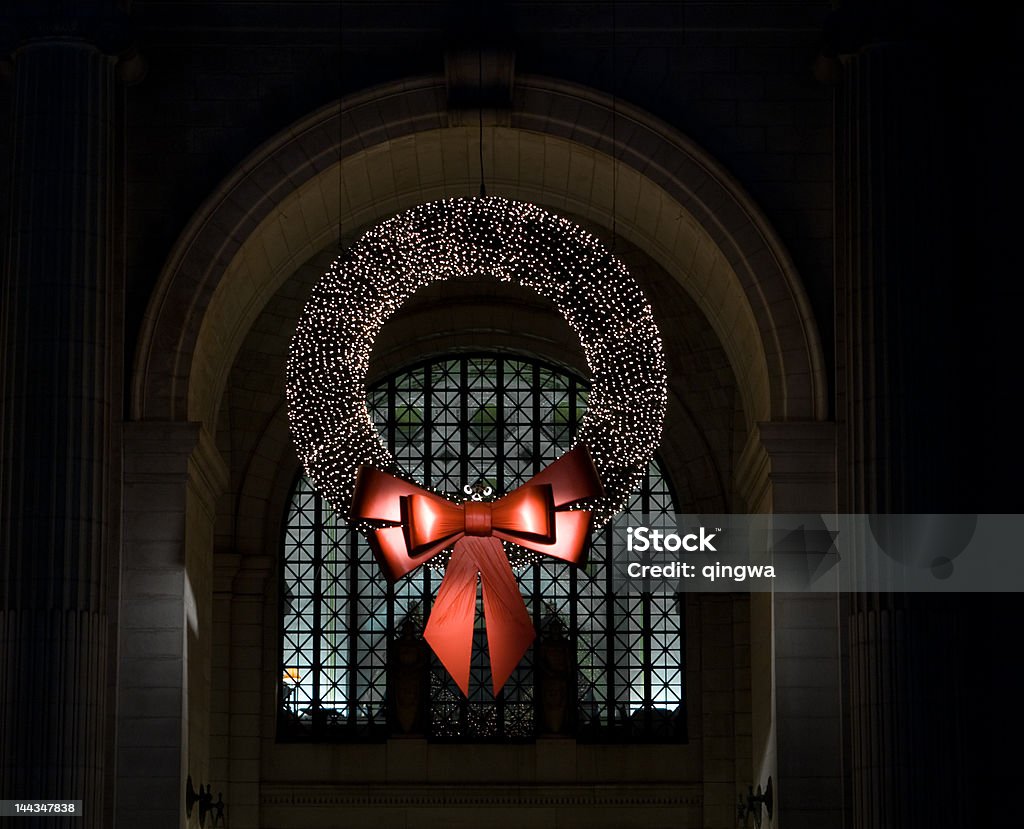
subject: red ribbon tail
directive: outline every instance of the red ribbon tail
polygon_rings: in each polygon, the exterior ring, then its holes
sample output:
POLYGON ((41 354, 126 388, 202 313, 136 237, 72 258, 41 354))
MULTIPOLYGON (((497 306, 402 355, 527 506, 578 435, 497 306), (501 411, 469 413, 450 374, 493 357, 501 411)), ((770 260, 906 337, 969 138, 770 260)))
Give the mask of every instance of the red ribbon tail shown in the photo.
POLYGON ((512 673, 535 638, 535 629, 500 540, 493 537, 468 537, 458 543, 471 545, 481 576, 484 610, 494 692, 496 696, 512 673))
POLYGON ((462 691, 468 697, 469 682, 476 605, 478 565, 475 556, 465 545, 466 539, 460 539, 454 548, 424 631, 424 637, 462 691))

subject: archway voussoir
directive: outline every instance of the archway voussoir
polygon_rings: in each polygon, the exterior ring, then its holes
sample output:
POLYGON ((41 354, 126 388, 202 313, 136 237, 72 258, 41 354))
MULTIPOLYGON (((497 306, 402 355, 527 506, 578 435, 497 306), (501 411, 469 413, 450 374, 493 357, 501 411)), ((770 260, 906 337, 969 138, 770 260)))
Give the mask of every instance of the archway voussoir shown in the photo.
POLYGON ((638 227, 646 229, 651 240, 655 238, 654 231, 658 226, 663 211, 664 203, 661 197, 663 191, 647 179, 640 179, 638 191, 638 198, 634 213, 634 221, 638 227))
POLYGON ((390 138, 388 126, 384 121, 380 110, 376 103, 359 105, 349 110, 347 119, 343 117, 342 127, 344 133, 360 136, 364 148, 380 143, 390 138))
POLYGON ((377 100, 374 105, 376 116, 382 126, 397 135, 405 134, 404 128, 410 120, 410 112, 407 98, 403 96, 387 96, 377 100), (392 129, 393 124, 398 129, 392 129))
MULTIPOLYGON (((806 346, 802 341, 805 331, 798 310, 785 297, 776 301, 769 306, 772 319, 776 327, 776 334, 778 342, 792 344, 794 337, 799 344, 806 346)), ((789 350, 783 348, 784 353, 792 353, 797 350, 791 346, 789 350)))
POLYGON ((237 215, 236 223, 240 222, 247 215, 253 212, 268 195, 266 190, 253 178, 247 176, 242 178, 226 197, 225 202, 225 208, 233 208, 237 215))
POLYGON ((569 177, 569 164, 571 155, 569 147, 563 144, 546 141, 544 148, 543 179, 545 188, 553 192, 564 192, 567 188, 567 184, 569 177))
POLYGON ((606 138, 610 135, 611 130, 612 114, 594 108, 578 107, 572 122, 572 128, 568 137, 581 145, 606 151, 611 149, 610 139, 606 138))
MULTIPOLYGON (((281 188, 294 186, 292 176, 296 166, 285 166, 283 158, 278 153, 264 163, 254 167, 245 175, 245 180, 253 185, 267 197, 272 198, 279 192, 281 188)), ((304 157, 300 156, 298 169, 302 170, 304 166, 304 157)))
POLYGON ((330 123, 326 123, 304 131, 300 136, 296 136, 295 145, 303 154, 311 166, 316 172, 320 172, 336 163, 338 155, 338 140, 339 132, 337 127, 336 118, 330 123))
POLYGON ((416 151, 416 168, 419 172, 421 181, 424 186, 439 186, 444 180, 444 170, 441 164, 441 153, 440 130, 416 135, 415 145, 416 151))
POLYGON ((408 115, 408 123, 414 126, 416 131, 437 129, 445 126, 447 122, 446 111, 446 94, 444 88, 440 86, 432 86, 418 93, 414 90, 408 90, 401 96, 408 115))
POLYGON ((396 150, 397 161, 392 168, 393 184, 396 190, 402 192, 410 192, 419 190, 421 186, 419 172, 414 153, 415 136, 405 136, 391 142, 391 147, 396 150))
POLYGON ((569 190, 573 192, 583 192, 592 193, 594 177, 595 162, 593 158, 571 150, 569 157, 567 180, 569 190))
POLYGON ((363 156, 366 170, 366 179, 371 197, 376 202, 380 202, 392 197, 396 187, 392 158, 399 150, 389 142, 369 148, 363 156))
POLYGON ((712 182, 711 178, 703 164, 677 150, 675 155, 669 162, 664 165, 664 169, 675 183, 675 187, 670 190, 679 202, 686 204, 693 199, 693 195, 712 182))

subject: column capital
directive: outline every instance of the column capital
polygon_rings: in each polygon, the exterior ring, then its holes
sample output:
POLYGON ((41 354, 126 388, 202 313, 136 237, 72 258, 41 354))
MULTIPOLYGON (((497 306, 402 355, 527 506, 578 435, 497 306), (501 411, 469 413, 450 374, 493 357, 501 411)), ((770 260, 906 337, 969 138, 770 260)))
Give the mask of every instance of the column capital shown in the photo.
POLYGON ((830 421, 786 421, 784 422, 761 422, 757 424, 755 431, 766 450, 774 457, 780 457, 787 454, 826 454, 834 451, 836 428, 835 423, 830 421))
POLYGON ((228 485, 228 469, 212 438, 201 423, 177 421, 133 421, 122 424, 125 483, 154 483, 169 480, 188 481, 198 488, 205 502, 212 505, 228 485))
POLYGON ((833 512, 836 507, 836 423, 824 421, 759 422, 751 431, 736 467, 736 488, 746 502, 746 509, 752 512, 833 512))
POLYGON ((0 68, 5 67, 4 74, 10 74, 12 65, 17 63, 20 55, 38 46, 75 45, 92 48, 101 53, 117 59, 117 74, 128 85, 140 82, 146 73, 146 63, 135 47, 136 38, 130 15, 131 0, 77 0, 73 3, 55 0, 11 0, 10 6, 0 18, 0 68))
POLYGON ((14 54, 27 44, 44 41, 87 41, 108 54, 121 54, 132 40, 132 34, 129 13, 129 3, 116 0, 77 0, 73 4, 60 0, 13 0, 3 17, 3 27, 0 31, 3 46, 14 54))

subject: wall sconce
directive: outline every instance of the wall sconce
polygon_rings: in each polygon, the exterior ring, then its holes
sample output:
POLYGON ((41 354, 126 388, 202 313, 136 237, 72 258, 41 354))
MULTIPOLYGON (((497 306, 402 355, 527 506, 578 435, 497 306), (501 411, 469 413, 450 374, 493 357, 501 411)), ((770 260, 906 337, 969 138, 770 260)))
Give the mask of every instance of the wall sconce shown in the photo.
POLYGON ((748 786, 748 793, 745 797, 740 795, 737 810, 738 822, 744 826, 748 825, 748 817, 753 814, 755 829, 761 829, 762 823, 762 806, 764 806, 767 813, 768 820, 772 820, 774 803, 773 786, 772 779, 769 775, 764 792, 758 783, 756 795, 752 786, 748 786))
POLYGON ((191 818, 193 809, 196 802, 200 800, 200 796, 194 788, 192 779, 190 774, 188 774, 185 793, 186 811, 186 817, 191 818))
POLYGON ((218 799, 215 803, 212 798, 211 785, 206 783, 205 791, 201 783, 198 791, 194 788, 191 776, 188 774, 185 793, 186 809, 186 818, 190 820, 195 803, 199 803, 198 818, 200 827, 205 827, 205 821, 208 813, 215 812, 212 827, 219 825, 226 826, 225 803, 221 792, 218 793, 218 799))

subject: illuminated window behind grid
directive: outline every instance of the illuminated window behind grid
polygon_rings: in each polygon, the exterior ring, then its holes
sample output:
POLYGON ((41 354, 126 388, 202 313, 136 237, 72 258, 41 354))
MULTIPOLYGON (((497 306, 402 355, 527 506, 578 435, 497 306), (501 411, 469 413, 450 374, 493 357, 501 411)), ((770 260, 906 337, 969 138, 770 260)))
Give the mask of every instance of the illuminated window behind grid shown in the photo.
MULTIPOLYGON (((387 735, 387 647, 410 620, 421 632, 442 576, 423 566, 392 586, 385 581, 365 540, 300 478, 289 505, 283 548, 281 736, 296 738, 362 738, 387 735)), ((395 458, 416 480, 449 493, 461 493, 464 485, 483 480, 499 494, 513 490, 568 449, 585 410, 587 390, 582 380, 558 367, 511 355, 486 354, 439 358, 398 373, 369 389, 370 412, 395 458)), ((671 522, 676 507, 657 463, 652 463, 647 477, 622 514, 594 536, 585 570, 549 559, 516 569, 517 581, 538 630, 560 629, 575 646, 577 703, 571 725, 578 736, 599 739, 679 740, 686 733, 683 709, 683 611, 679 596, 613 596, 606 562, 612 543, 622 544, 628 523, 671 522)), ((527 739, 535 734, 533 647, 495 699, 491 689, 482 612, 479 599, 469 698, 464 698, 433 654, 429 685, 429 734, 436 739, 527 739)))

